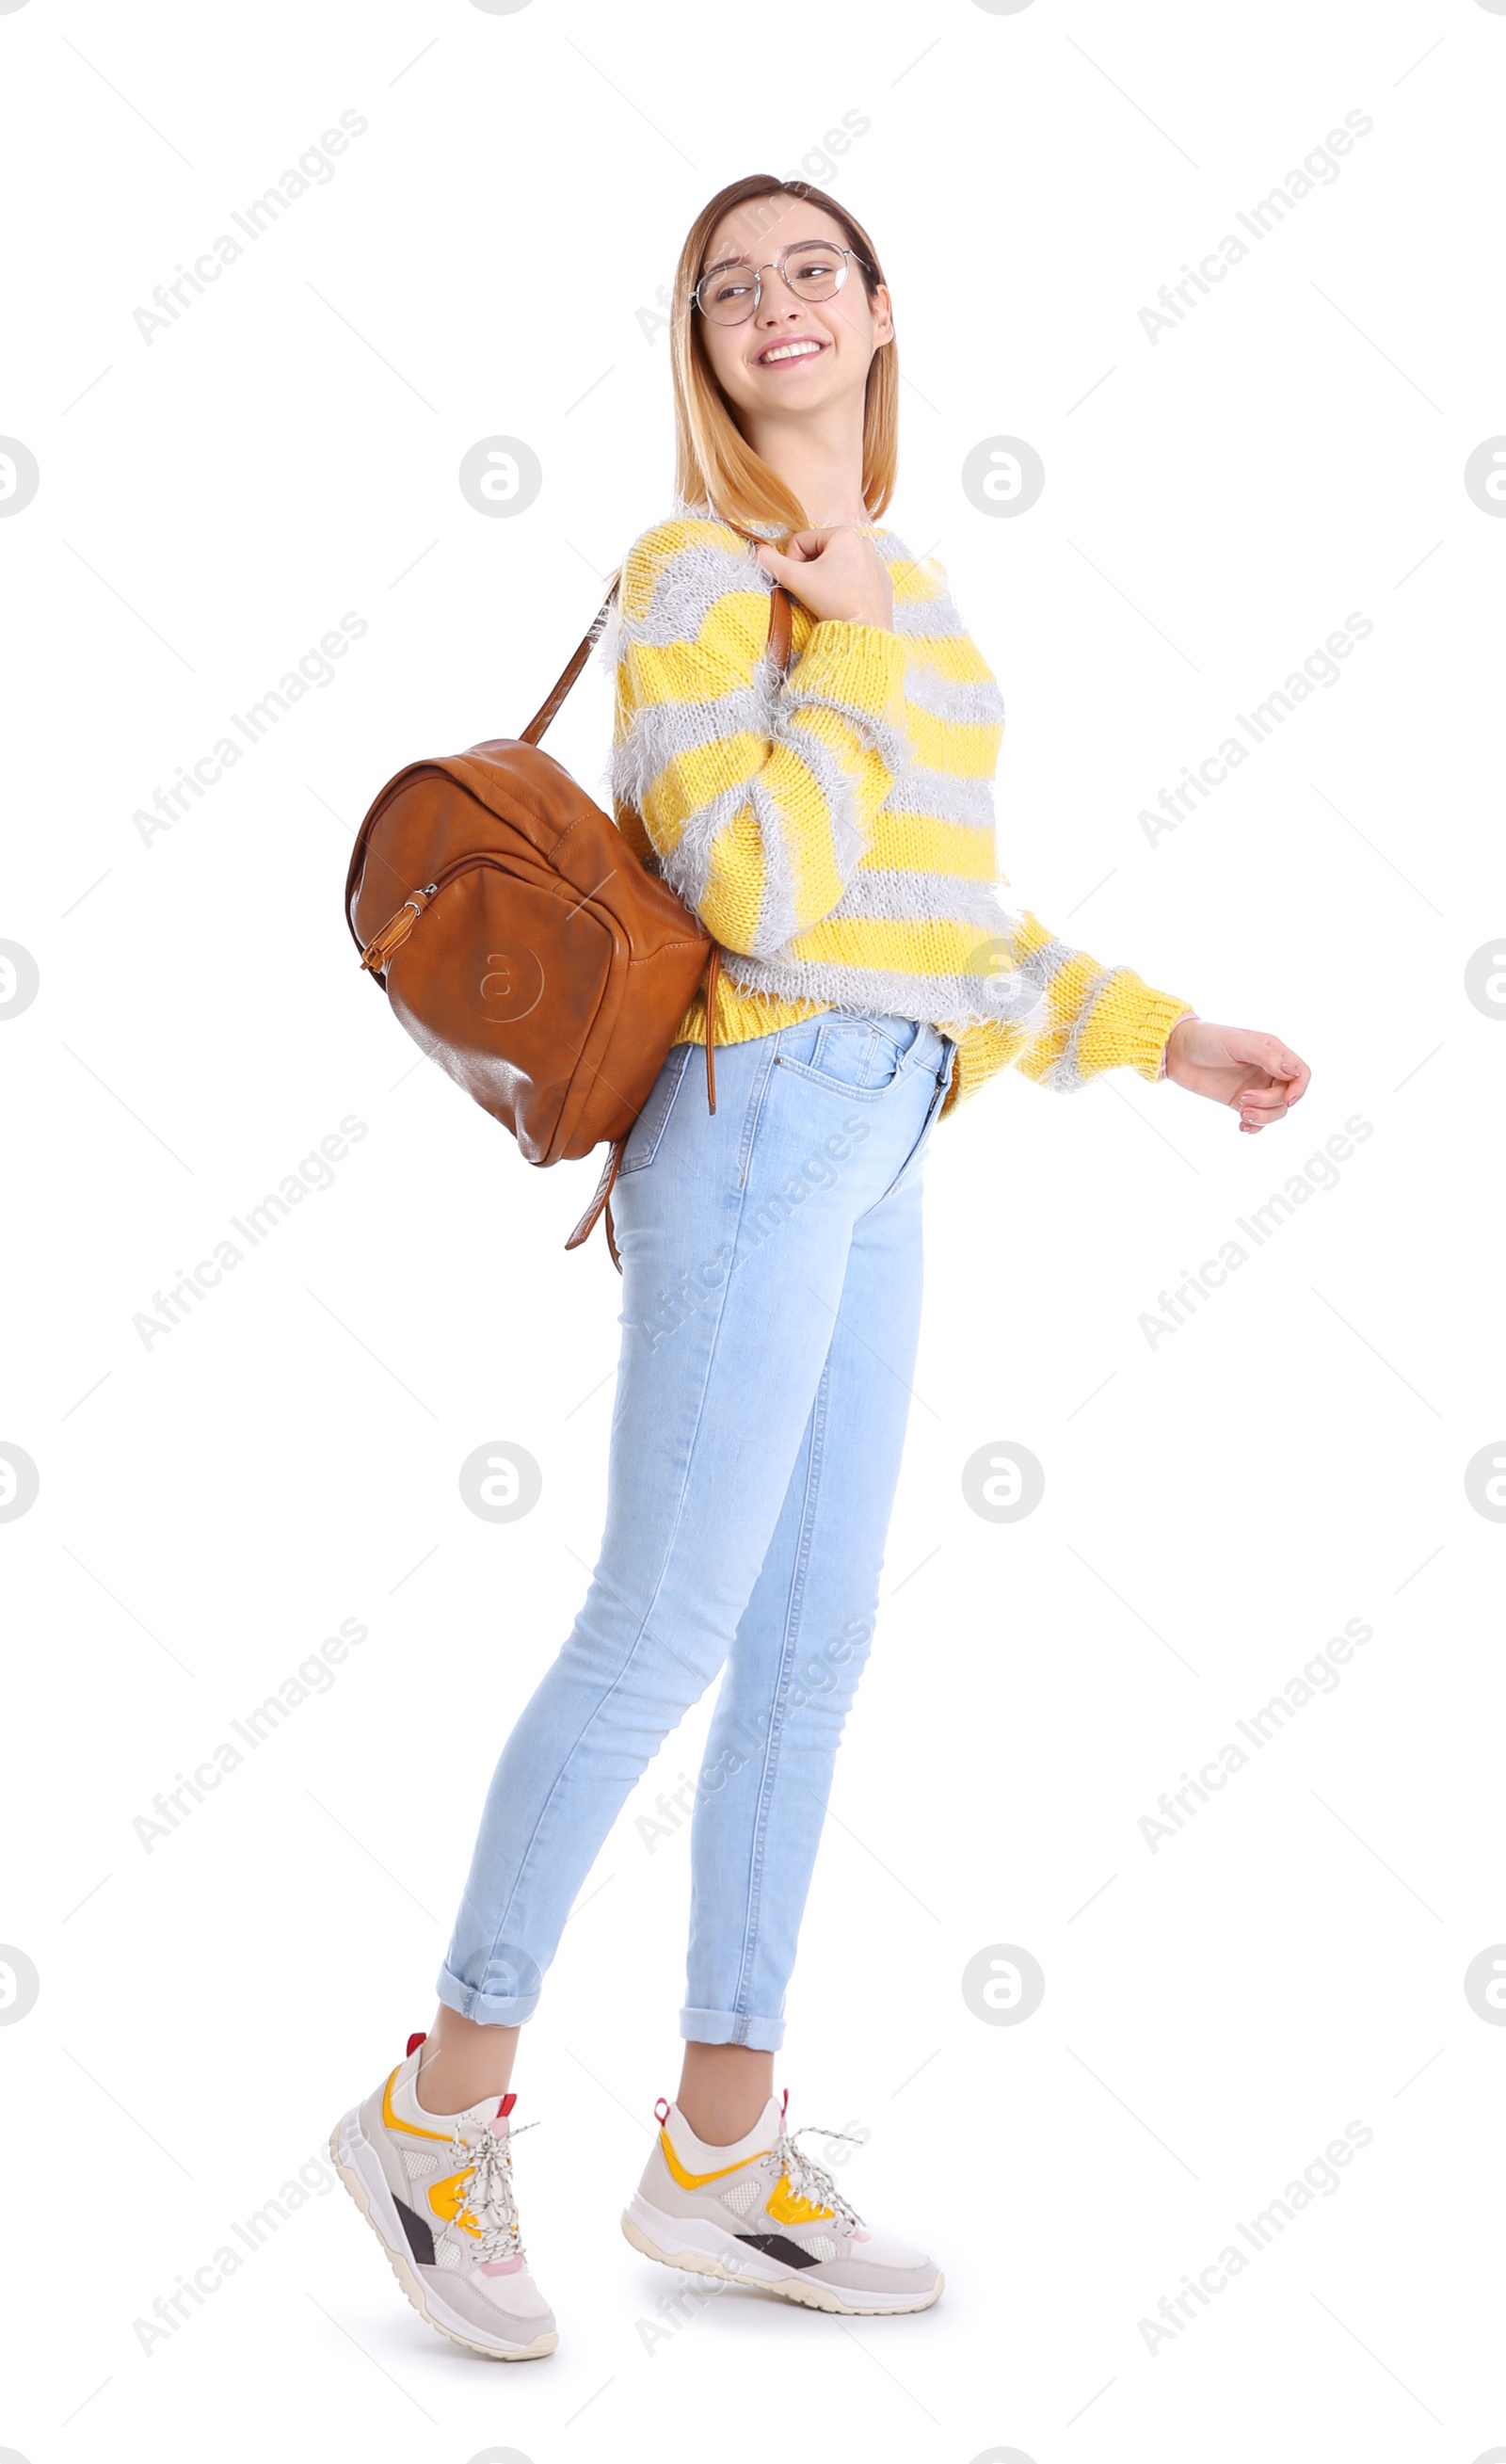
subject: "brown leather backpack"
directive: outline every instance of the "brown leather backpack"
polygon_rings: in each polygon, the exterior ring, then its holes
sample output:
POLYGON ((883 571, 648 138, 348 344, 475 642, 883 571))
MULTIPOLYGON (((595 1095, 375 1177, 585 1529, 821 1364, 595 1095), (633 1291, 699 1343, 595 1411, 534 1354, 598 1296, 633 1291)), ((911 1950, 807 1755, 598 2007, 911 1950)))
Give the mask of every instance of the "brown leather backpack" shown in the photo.
MULTIPOLYGON (((427 1055, 514 1134, 526 1161, 540 1166, 586 1155, 604 1139, 612 1143, 594 1199, 564 1245, 579 1246, 602 1213, 612 1258, 622 1271, 608 1201, 628 1133, 651 1090, 696 985, 707 981, 707 1103, 715 1111, 711 1016, 721 952, 694 913, 637 859, 615 823, 538 744, 600 638, 616 585, 543 705, 517 739, 489 739, 457 756, 416 761, 395 775, 375 799, 355 842, 346 886, 346 915, 364 968, 382 982, 396 1017, 427 1055)), ((771 603, 769 652, 781 672, 789 657, 791 620, 788 595, 776 585, 771 603)))

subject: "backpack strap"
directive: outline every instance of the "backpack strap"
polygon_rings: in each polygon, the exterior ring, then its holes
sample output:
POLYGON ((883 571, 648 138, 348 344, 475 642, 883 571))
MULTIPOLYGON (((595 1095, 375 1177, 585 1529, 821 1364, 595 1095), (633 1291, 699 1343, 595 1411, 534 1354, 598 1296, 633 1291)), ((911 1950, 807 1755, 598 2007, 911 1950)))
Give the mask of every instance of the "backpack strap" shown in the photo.
POLYGON ((621 1273, 622 1268, 613 1230, 609 1204, 610 1193, 620 1166, 626 1141, 625 1135, 613 1141, 609 1148, 599 1183, 590 1204, 564 1244, 567 1250, 581 1245, 589 1236, 599 1217, 605 1209, 607 1237, 614 1263, 621 1273))
MULTIPOLYGON (((604 1217, 605 1233, 612 1259, 620 1273, 623 1271, 616 1241, 610 1199, 629 1134, 625 1133, 610 1145, 598 1186, 588 1208, 564 1244, 568 1250, 581 1244, 589 1236, 599 1217, 604 1217)), ((709 1111, 715 1111, 712 1025, 714 996, 720 969, 721 946, 712 941, 705 980, 707 1003, 707 1062, 709 1111)))
MULTIPOLYGON (((620 583, 615 579, 604 602, 548 696, 516 740, 536 747, 583 671, 591 653, 603 633, 620 583)), ((610 1198, 626 1145, 626 1134, 612 1142, 592 1201, 565 1243, 567 1250, 581 1245, 602 1215, 610 1253, 620 1274, 622 1264, 615 1238, 610 1198)), ((788 668, 792 639, 791 599, 782 584, 775 583, 772 593, 767 653, 780 678, 788 668)), ((709 1112, 715 1112, 714 1046, 714 1003, 720 970, 721 947, 712 939, 704 982, 706 1012, 706 1069, 709 1112)))
MULTIPOLYGON (((583 671, 590 654, 601 637, 620 584, 615 579, 605 601, 541 707, 519 735, 517 740, 536 747, 583 671)), ((791 644, 792 616, 789 596, 782 584, 775 584, 771 597, 768 652, 781 677, 788 667, 791 644)))
POLYGON ((536 747, 584 669, 591 652, 601 637, 619 585, 615 580, 606 598, 592 624, 541 707, 521 733, 517 740, 536 747))

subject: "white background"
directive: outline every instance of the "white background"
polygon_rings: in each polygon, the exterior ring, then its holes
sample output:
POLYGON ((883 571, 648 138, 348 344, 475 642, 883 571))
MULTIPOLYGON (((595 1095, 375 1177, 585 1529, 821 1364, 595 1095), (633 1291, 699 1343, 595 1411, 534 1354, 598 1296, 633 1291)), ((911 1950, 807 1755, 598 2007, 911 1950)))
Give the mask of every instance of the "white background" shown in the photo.
MULTIPOLYGON (((1499 280, 1506 17, 1472 0, 1278 0, 1256 11, 1085 0, 732 12, 544 0, 507 15, 460 0, 276 0, 251 11, 38 0, 0 15, 8 258, 1 428, 37 456, 37 497, 1 528, 9 853, 0 934, 35 957, 40 993, 0 1034, 8 1124, 11 1334, 1 1436, 40 1466, 38 1502, 0 1531, 10 1600, 3 1937, 36 1964, 37 2005, 1 2035, 11 2213, 2 2443, 27 2457, 348 2452, 403 2459, 803 2451, 905 2457, 1471 2459, 1506 2444, 1500 2361, 1503 2032, 1466 2002, 1466 1965, 1503 1937, 1499 1526, 1468 1503, 1465 1464, 1502 1437, 1496 1132, 1506 1034, 1464 994, 1466 961, 1501 930, 1499 724, 1505 531, 1466 495, 1465 458, 1506 424, 1499 280), (637 1825, 694 1765, 709 1703, 667 1746, 603 1850, 524 2045, 517 2163, 526 2235, 562 2339, 537 2368, 488 2370, 412 2316, 341 2191, 317 2197, 149 2351, 133 2326, 267 2202, 425 2024, 485 1784, 511 1720, 569 1628, 600 1540, 620 1289, 603 1243, 563 1254, 595 1164, 540 1174, 406 1042, 356 965, 341 909, 350 835, 394 768, 522 724, 597 606, 600 578, 671 498, 667 347, 648 319, 693 211, 729 178, 804 167, 868 223, 893 286, 906 386, 898 532, 939 557, 1006 693, 1001 855, 1059 932, 1224 1020, 1278 1030, 1314 1067, 1306 1104, 1272 1133, 1124 1072, 1068 1100, 998 1080, 937 1131, 928 1170, 928 1312, 876 1654, 848 1730, 778 2065, 793 2115, 871 2134, 840 2177, 860 2208, 936 2250, 949 2289, 924 2318, 851 2325, 735 2295, 679 2316, 617 2226, 677 2067, 688 1854, 637 1825), (370 1629, 337 1679, 148 1854, 132 1824, 348 1617, 370 1629), (1227 1790, 1152 1854, 1139 1821, 1355 1617, 1374 1638, 1227 1790), (1374 630, 1207 805, 1152 846, 1137 818, 1356 610, 1374 630), (132 1320, 350 1113, 364 1140, 175 1331, 144 1347, 132 1320), (350 610, 368 630, 238 767, 148 845, 132 818, 350 610), (370 125, 283 219, 149 343, 132 315, 349 109, 370 125), (1374 128, 1208 298, 1152 345, 1138 315, 1357 108, 1374 128), (1179 1331, 1149 1343, 1140 1317, 1356 1113, 1373 1134, 1179 1331), (1152 2353, 1139 2327, 1353 2120, 1373 2141, 1247 2271, 1152 2353), (544 485, 516 519, 483 519, 459 494, 460 456, 496 432, 533 445, 544 485), (963 456, 996 433, 1030 440, 1048 476, 1028 516, 992 519, 962 494, 963 456), (978 1447, 1018 1443, 1046 1466, 1045 1501, 1020 1524, 976 1516, 959 1476, 978 1447), (543 1500, 514 1526, 468 1512, 457 1466, 490 1440, 536 1456, 543 1500), (1001 1943, 1041 1962, 1046 1998, 1025 2024, 985 2025, 962 1999, 964 1965, 1001 1943), (848 112, 871 123, 839 160, 822 143, 848 112)), ((599 787, 609 688, 593 670, 550 748, 599 787)))

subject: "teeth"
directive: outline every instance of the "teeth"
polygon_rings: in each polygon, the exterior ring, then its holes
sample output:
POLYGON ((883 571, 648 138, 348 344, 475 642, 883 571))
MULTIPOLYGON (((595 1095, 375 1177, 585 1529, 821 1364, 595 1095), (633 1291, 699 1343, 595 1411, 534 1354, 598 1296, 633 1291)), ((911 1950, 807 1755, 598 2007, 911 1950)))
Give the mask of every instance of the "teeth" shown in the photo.
POLYGON ((765 363, 799 356, 815 355, 821 346, 817 343, 797 343, 768 351, 761 355, 765 363))

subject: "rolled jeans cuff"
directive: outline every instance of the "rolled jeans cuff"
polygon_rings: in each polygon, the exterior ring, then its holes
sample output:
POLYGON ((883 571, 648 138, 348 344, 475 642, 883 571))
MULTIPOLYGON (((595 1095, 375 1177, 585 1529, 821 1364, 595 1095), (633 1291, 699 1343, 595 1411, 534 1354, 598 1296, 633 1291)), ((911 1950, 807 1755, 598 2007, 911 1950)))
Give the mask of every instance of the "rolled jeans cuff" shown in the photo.
POLYGON ((686 2041, 718 2045, 739 2045, 753 2050, 776 2051, 782 2046, 785 2030, 783 2018, 685 2008, 680 2013, 680 2034, 686 2041))
POLYGON ((538 1991, 523 1995, 491 1995, 464 1982, 452 1973, 447 1966, 441 1969, 437 1981, 437 1994, 442 2003, 476 2024, 516 2026, 524 2023, 535 2013, 540 1997, 538 1991))

